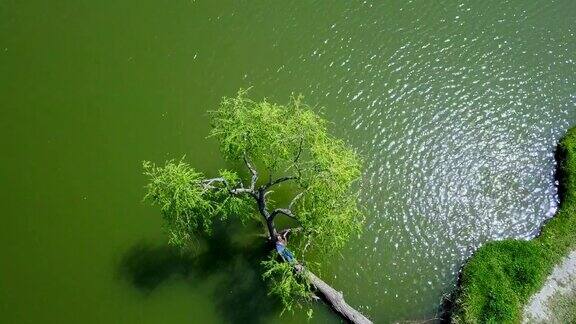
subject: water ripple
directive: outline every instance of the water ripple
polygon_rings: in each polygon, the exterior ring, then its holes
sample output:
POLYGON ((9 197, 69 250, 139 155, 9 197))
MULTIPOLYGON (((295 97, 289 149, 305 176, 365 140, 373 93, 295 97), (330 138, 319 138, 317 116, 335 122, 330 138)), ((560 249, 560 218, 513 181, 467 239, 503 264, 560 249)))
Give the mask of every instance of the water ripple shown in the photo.
POLYGON ((403 4, 368 4, 346 12, 342 18, 327 27, 327 35, 303 62, 331 76, 330 82, 323 82, 310 75, 310 94, 324 97, 332 106, 341 107, 329 113, 339 124, 351 126, 341 132, 355 144, 366 159, 366 169, 361 198, 369 213, 366 233, 343 255, 358 261, 361 270, 352 276, 345 266, 339 264, 336 277, 347 278, 357 300, 373 300, 371 307, 377 318, 394 318, 394 314, 405 313, 410 304, 423 308, 413 316, 424 316, 432 311, 441 294, 453 286, 459 266, 474 250, 489 240, 532 237, 545 219, 552 216, 557 206, 553 175, 553 150, 558 139, 570 124, 575 122, 576 69, 573 27, 562 22, 551 23, 542 17, 562 16, 560 6, 523 4, 513 11, 502 9, 513 1, 482 3, 463 1, 455 8, 443 8, 419 1, 409 1, 403 4), (370 290, 354 282, 371 281, 375 288, 370 290), (359 249, 365 251, 361 260, 354 258, 359 249), (400 305, 392 311, 388 305, 400 305))

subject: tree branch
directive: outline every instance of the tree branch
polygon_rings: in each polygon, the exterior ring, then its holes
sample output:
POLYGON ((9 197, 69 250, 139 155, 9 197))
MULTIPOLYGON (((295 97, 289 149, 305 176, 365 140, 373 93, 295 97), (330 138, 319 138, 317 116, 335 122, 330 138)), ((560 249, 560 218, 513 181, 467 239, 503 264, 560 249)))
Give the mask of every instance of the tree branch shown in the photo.
POLYGON ((221 177, 217 178, 208 179, 201 181, 201 184, 205 190, 216 189, 220 188, 212 184, 217 183, 223 183, 225 188, 227 189, 230 194, 234 195, 238 195, 242 194, 247 193, 253 196, 255 196, 255 192, 253 189, 249 188, 244 188, 241 184, 241 187, 235 188, 230 188, 230 186, 227 180, 221 177))
POLYGON ((294 176, 285 176, 287 177, 282 177, 272 181, 269 181, 264 187, 263 185, 264 190, 266 190, 271 187, 277 184, 290 180, 298 179, 300 177, 294 176))
POLYGON ((301 192, 295 196, 289 204, 288 207, 289 210, 292 210, 293 205, 295 204, 297 200, 301 198, 305 192, 306 191, 303 191, 301 192))
POLYGON ((300 139, 298 154, 297 152, 297 154, 294 160, 295 165, 298 161, 302 152, 303 148, 303 138, 300 139))
POLYGON ((252 165, 247 157, 246 153, 244 153, 244 158, 243 156, 244 161, 252 176, 251 179, 251 183, 250 187, 253 191, 255 188, 255 186, 258 179, 258 174, 256 170, 252 165))
POLYGON ((293 214, 291 210, 284 208, 277 208, 270 214, 270 218, 273 220, 278 214, 283 214, 299 222, 299 221, 295 215, 293 214))
MULTIPOLYGON (((269 178, 267 183, 260 187, 264 190, 266 190, 275 185, 286 181, 292 180, 299 179, 301 175, 301 172, 298 166, 296 165, 299 159, 303 149, 303 139, 301 138, 299 146, 299 150, 293 162, 295 167, 298 174, 298 176, 286 176, 278 178, 275 180, 273 180, 271 170, 269 173, 269 178)), ((290 166, 286 171, 290 168, 293 166, 290 166)))
POLYGON ((292 233, 297 233, 303 231, 303 228, 301 227, 296 227, 292 228, 287 228, 280 231, 278 233, 282 235, 286 232, 289 231, 292 233))
POLYGON ((236 188, 234 189, 230 189, 229 192, 234 195, 238 195, 246 193, 250 194, 253 196, 255 196, 255 191, 249 188, 236 188))
POLYGON ((218 177, 220 178, 216 178, 206 179, 201 181, 201 185, 207 190, 208 189, 216 189, 217 187, 212 184, 216 182, 223 183, 226 188, 229 188, 229 185, 225 178, 218 177))
POLYGON ((303 250, 304 254, 306 252, 311 243, 311 240, 308 238, 307 242, 304 247, 303 250))

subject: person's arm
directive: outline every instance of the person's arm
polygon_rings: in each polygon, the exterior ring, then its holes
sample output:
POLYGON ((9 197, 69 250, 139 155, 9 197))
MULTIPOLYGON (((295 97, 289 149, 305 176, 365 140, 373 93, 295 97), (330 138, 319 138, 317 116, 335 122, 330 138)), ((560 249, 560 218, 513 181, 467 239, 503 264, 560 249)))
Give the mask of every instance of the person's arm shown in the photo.
POLYGON ((288 236, 291 231, 291 229, 287 229, 283 231, 281 235, 286 244, 287 244, 288 238, 288 236))

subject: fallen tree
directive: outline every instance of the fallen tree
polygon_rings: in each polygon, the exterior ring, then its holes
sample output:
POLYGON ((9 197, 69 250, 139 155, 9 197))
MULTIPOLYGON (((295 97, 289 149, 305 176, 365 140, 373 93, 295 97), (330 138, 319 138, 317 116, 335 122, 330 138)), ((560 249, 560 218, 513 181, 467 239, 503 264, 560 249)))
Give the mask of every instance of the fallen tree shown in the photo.
POLYGON ((263 277, 269 282, 269 291, 281 300, 285 310, 293 311, 295 306, 301 307, 318 295, 346 320, 353 323, 371 323, 366 317, 345 302, 343 295, 313 274, 320 262, 341 250, 352 235, 360 232, 363 218, 357 204, 357 196, 353 186, 360 176, 360 162, 355 152, 342 141, 328 134, 325 121, 300 101, 300 97, 294 98, 286 105, 253 101, 247 98, 245 91, 240 91, 235 98, 224 98, 217 110, 211 112, 212 126, 211 135, 219 140, 222 155, 242 171, 221 170, 217 176, 208 178, 191 167, 184 160, 167 162, 161 166, 144 161, 145 174, 150 178, 145 199, 160 207, 171 244, 184 248, 192 247, 196 234, 210 232, 213 220, 237 217, 243 222, 258 221, 263 224, 269 243, 276 244, 279 239, 276 221, 284 217, 285 229, 296 228, 291 242, 297 261, 287 262, 272 250, 269 257, 261 262, 264 267, 263 277), (283 192, 278 201, 271 199, 275 190, 283 192), (308 261, 310 254, 315 257, 308 261))
POLYGON ((372 322, 361 313, 346 303, 343 296, 342 292, 337 291, 312 273, 308 271, 306 275, 313 286, 323 297, 332 308, 332 309, 349 322, 359 324, 368 324, 372 322))

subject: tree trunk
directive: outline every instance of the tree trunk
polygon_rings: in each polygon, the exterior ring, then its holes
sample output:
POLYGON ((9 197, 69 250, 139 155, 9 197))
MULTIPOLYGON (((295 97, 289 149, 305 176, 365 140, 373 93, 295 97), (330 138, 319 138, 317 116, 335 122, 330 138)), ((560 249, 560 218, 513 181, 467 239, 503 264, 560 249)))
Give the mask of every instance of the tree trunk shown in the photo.
POLYGON ((337 291, 308 270, 303 270, 311 283, 313 285, 323 298, 331 307, 335 311, 344 319, 350 323, 359 324, 373 324, 370 320, 345 302, 342 292, 337 291))
MULTIPOLYGON (((355 309, 346 303, 341 292, 337 291, 319 278, 311 272, 302 267, 299 263, 295 268, 295 271, 304 271, 311 284, 330 307, 345 320, 350 323, 357 324, 372 324, 372 321, 371 321, 355 309)), ((274 223, 274 216, 269 213, 266 206, 266 191, 268 187, 261 189, 259 189, 257 194, 253 195, 256 199, 259 211, 266 223, 270 238, 270 242, 275 243, 277 240, 276 236, 277 232, 274 223)), ((254 171, 250 168, 253 175, 254 171)))

